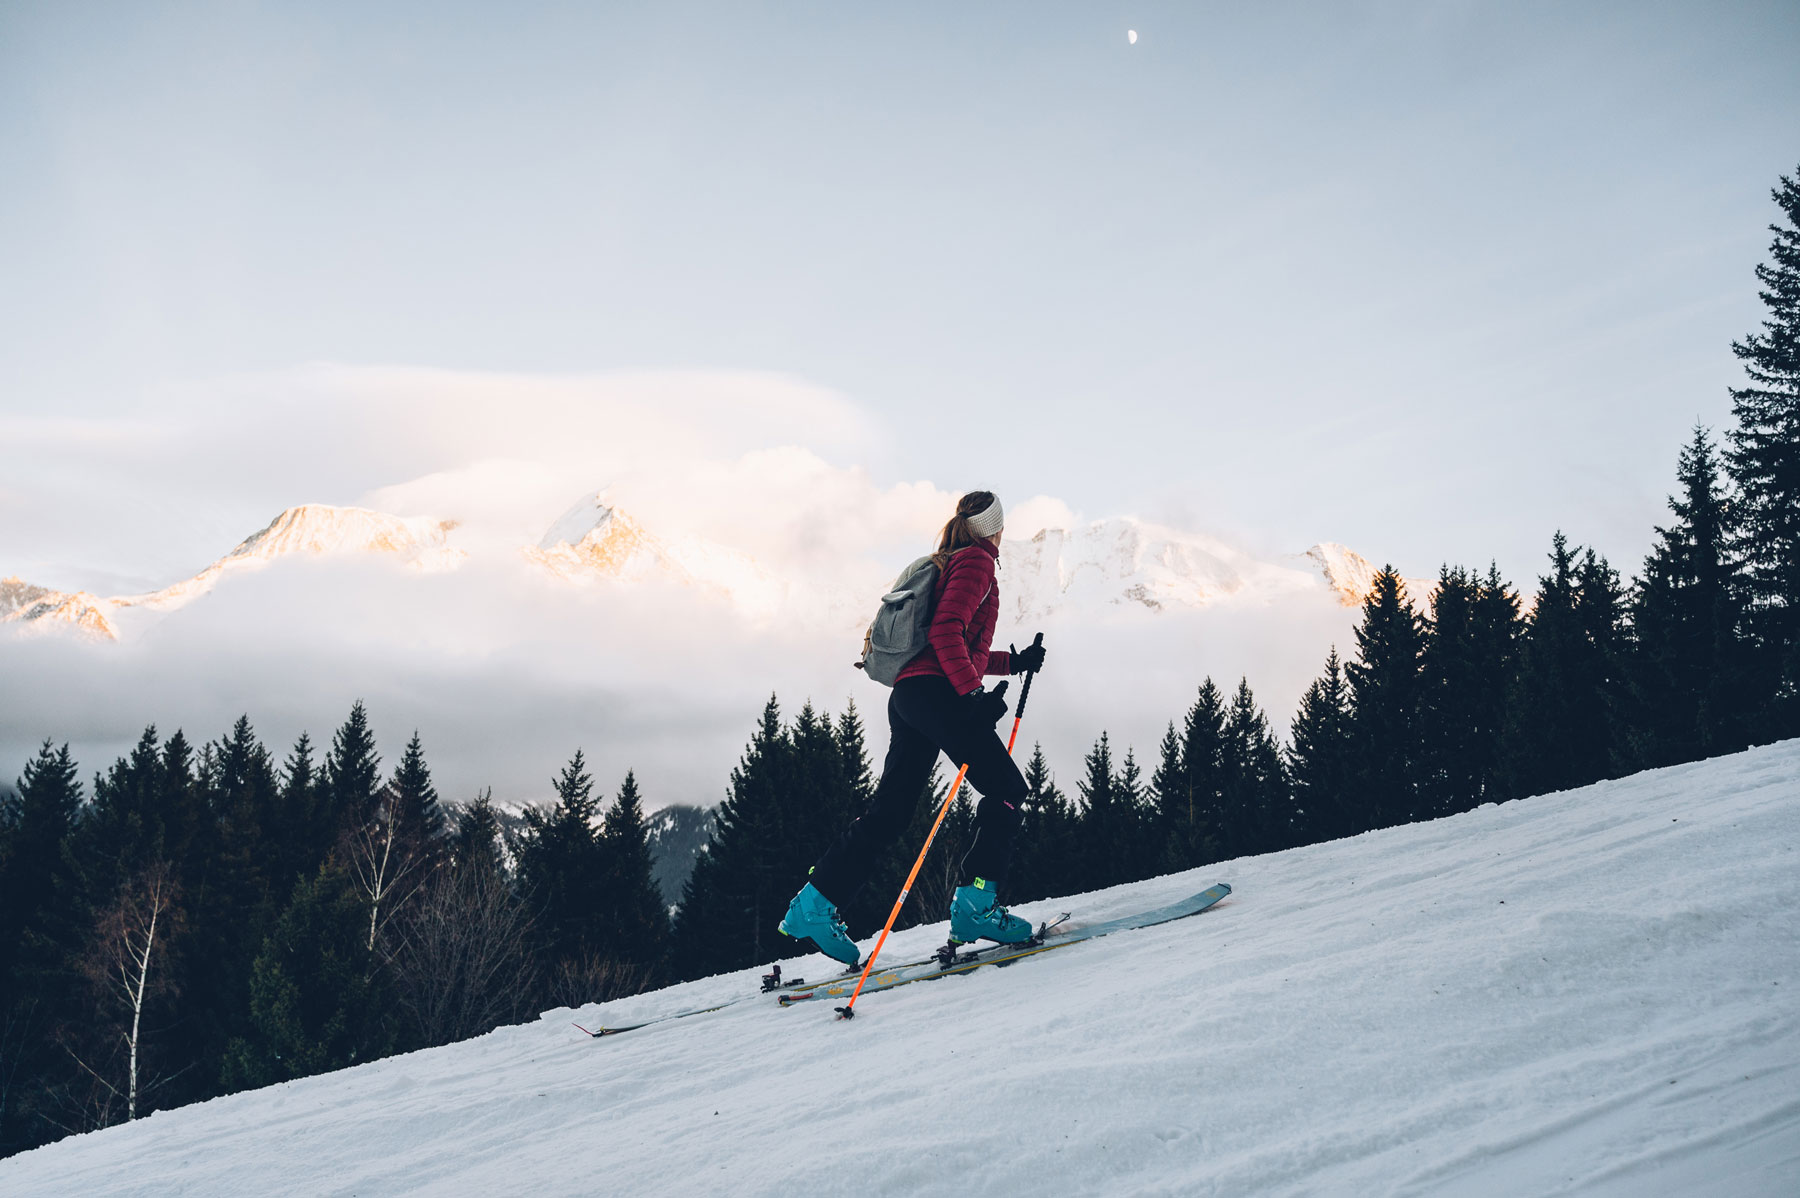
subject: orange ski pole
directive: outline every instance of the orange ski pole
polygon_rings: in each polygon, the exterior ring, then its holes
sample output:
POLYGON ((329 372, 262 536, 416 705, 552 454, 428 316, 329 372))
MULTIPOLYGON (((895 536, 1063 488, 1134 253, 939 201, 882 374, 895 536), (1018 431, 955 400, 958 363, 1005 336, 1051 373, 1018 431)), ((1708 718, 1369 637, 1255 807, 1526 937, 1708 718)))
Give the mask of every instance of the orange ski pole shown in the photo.
MULTIPOLYGON (((963 783, 969 766, 965 763, 960 769, 934 822, 859 978, 856 986, 846 1005, 836 1009, 841 1019, 853 1018, 854 1006, 897 917, 900 912, 947 812, 963 783)), ((1009 757, 1013 750, 1035 672, 1026 676, 1007 749, 1009 757)), ((996 693, 1002 693, 1008 684, 1003 680, 996 689, 996 693)), ((1039 632, 1033 644, 1041 644, 1042 636, 1039 632)))

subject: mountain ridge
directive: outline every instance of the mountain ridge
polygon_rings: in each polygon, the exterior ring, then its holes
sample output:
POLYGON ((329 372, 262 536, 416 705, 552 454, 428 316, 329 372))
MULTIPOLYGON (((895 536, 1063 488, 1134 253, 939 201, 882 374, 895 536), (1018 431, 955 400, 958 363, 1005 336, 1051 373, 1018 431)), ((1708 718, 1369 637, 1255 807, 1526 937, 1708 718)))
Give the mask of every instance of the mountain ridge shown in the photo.
MULTIPOLYGON (((1017 622, 1042 619, 1068 609, 1201 609, 1221 603, 1262 602, 1320 593, 1349 608, 1363 602, 1377 572, 1370 560, 1334 542, 1320 542, 1303 553, 1265 562, 1214 537, 1120 515, 1003 541, 1001 557, 1005 602, 1017 622)), ((536 544, 519 546, 519 555, 545 575, 566 583, 671 584, 704 592, 757 622, 786 616, 847 626, 865 619, 875 584, 817 575, 785 576, 739 549, 699 536, 664 537, 646 527, 599 491, 586 494, 552 523, 536 544)), ((119 612, 133 608, 165 613, 190 605, 236 573, 265 568, 285 558, 380 557, 421 573, 453 571, 469 560, 469 552, 452 542, 459 523, 422 516, 401 516, 360 507, 307 503, 288 508, 197 574, 150 592, 110 597, 33 585, 16 576, 0 580, 0 624, 41 633, 63 631, 98 640, 120 640, 119 612)), ((1405 579, 1416 603, 1430 593, 1428 580, 1405 579)))

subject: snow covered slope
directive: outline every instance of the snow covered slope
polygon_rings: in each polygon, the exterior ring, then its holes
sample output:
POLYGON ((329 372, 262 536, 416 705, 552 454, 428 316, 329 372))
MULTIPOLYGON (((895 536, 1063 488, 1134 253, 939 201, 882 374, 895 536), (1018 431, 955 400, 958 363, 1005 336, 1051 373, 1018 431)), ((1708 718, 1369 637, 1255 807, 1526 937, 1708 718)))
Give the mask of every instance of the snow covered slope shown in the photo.
MULTIPOLYGON (((777 1194, 846 1189, 861 1195, 972 1194, 1793 1195, 1800 1166, 1800 740, 1735 756, 1068 899, 1079 920, 1106 919, 1229 879, 1235 895, 1199 918, 1084 944, 1012 966, 866 997, 853 1024, 756 995, 755 972, 712 978, 595 1009, 564 1011, 472 1041, 182 1109, 0 1162, 0 1192, 23 1194, 777 1194), (569 1027, 570 1018, 615 1023, 743 996, 749 1000, 714 1013, 595 1042, 569 1027)), ((941 927, 911 930, 888 944, 895 960, 918 954, 943 935, 941 927)), ((829 968, 815 958, 785 964, 790 976, 829 968)))

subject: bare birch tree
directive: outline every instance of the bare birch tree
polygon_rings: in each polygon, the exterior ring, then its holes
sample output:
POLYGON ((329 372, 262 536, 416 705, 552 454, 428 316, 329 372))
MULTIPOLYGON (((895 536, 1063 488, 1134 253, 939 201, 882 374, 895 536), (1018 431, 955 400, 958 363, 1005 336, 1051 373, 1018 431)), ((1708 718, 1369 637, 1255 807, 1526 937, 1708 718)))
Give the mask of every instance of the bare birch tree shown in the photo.
POLYGON ((351 834, 348 854, 356 880, 369 902, 368 948, 373 953, 386 925, 418 888, 421 860, 414 836, 401 826, 402 814, 395 790, 390 784, 377 793, 375 817, 351 834))
POLYGON ((72 1058, 103 1092, 93 1104, 99 1126, 109 1122, 113 1101, 124 1100, 127 1122, 137 1117, 140 1095, 150 1087, 142 1083, 147 1008, 154 998, 173 991, 173 979, 166 963, 169 942, 178 929, 177 888, 168 863, 158 862, 124 886, 114 904, 100 916, 94 953, 90 958, 87 973, 116 1004, 123 1021, 116 1044, 126 1056, 122 1086, 106 1075, 114 1066, 92 1064, 70 1048, 72 1058))

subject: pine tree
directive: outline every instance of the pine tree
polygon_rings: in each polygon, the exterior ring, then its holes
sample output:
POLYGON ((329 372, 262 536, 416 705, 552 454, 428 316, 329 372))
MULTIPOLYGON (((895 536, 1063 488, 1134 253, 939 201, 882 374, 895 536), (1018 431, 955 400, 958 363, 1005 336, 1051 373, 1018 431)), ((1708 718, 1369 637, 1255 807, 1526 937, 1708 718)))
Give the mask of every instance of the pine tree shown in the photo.
POLYGON ((1084 776, 1076 786, 1081 799, 1080 832, 1082 889, 1097 889, 1130 880, 1139 864, 1133 860, 1133 850, 1138 840, 1138 811, 1113 764, 1109 735, 1103 732, 1083 760, 1084 776))
POLYGON ((1352 834, 1359 823, 1359 814, 1347 805, 1353 786, 1356 762, 1349 688, 1335 646, 1328 656, 1325 673, 1311 684, 1302 698, 1291 730, 1291 744, 1287 754, 1287 768, 1294 793, 1296 843, 1313 843, 1352 834))
POLYGON ((1280 751, 1263 712, 1258 707, 1245 677, 1235 692, 1225 723, 1224 783, 1221 798, 1225 821, 1237 842, 1235 856, 1278 851, 1293 845, 1295 833, 1290 797, 1280 751))
POLYGON ((381 784, 380 762, 364 705, 359 699, 336 734, 323 768, 322 791, 323 802, 316 831, 329 844, 341 832, 364 825, 376 815, 376 796, 381 784))
POLYGON ((668 919, 652 876, 652 864, 641 798, 634 773, 628 772, 615 801, 604 817, 601 834, 609 867, 601 909, 607 922, 602 932, 607 955, 626 966, 643 971, 647 985, 654 985, 660 976, 668 946, 668 919))
POLYGON ((425 760, 419 733, 415 730, 390 783, 397 823, 411 850, 420 855, 427 870, 441 858, 445 833, 445 818, 425 760))
POLYGON ((47 738, 18 781, 17 796, 8 802, 4 848, 0 855, 0 977, 10 994, 29 984, 28 976, 54 969, 74 938, 79 882, 68 854, 82 800, 82 786, 67 743, 55 750, 47 738))
POLYGON ((596 802, 583 751, 578 750, 554 782, 557 800, 550 810, 526 808, 525 827, 518 854, 520 883, 532 908, 544 959, 554 969, 560 966, 579 968, 604 954, 602 897, 609 864, 596 827, 596 802))
POLYGON ((366 912, 352 882, 339 870, 328 870, 298 883, 290 903, 255 961, 250 985, 251 1011, 248 1034, 233 1042, 227 1058, 226 1078, 229 1088, 259 1086, 339 1068, 386 1055, 394 1040, 393 1030, 383 1015, 390 1005, 387 981, 366 944, 366 912))
POLYGON ((1498 572, 1497 564, 1491 562, 1474 601, 1472 650, 1475 664, 1470 676, 1472 695, 1463 701, 1464 712, 1472 721, 1472 734, 1468 742, 1467 780, 1472 789, 1470 802, 1490 802, 1502 797, 1501 783, 1509 702, 1517 683, 1520 667, 1520 647, 1525 630, 1519 594, 1498 572))
MULTIPOLYGON (((232 1038, 248 1034, 249 987, 255 961, 281 913, 285 896, 276 897, 270 871, 277 836, 280 786, 271 755, 258 740, 247 716, 241 716, 226 737, 203 748, 203 765, 192 786, 213 815, 202 834, 203 850, 190 855, 179 871, 181 905, 176 911, 187 923, 186 950, 173 968, 185 1018, 172 1049, 187 1060, 207 1063, 181 1076, 167 1098, 177 1103, 215 1095, 221 1064, 232 1038)), ((177 732, 164 751, 164 785, 173 788, 187 771, 181 763, 185 743, 177 732)))
POLYGON ((1800 176, 1783 178, 1772 194, 1786 221, 1772 226, 1771 261, 1755 268, 1767 313, 1761 330, 1733 343, 1733 351, 1743 364, 1751 385, 1731 390, 1736 428, 1730 431, 1727 461, 1742 504, 1738 543, 1745 565, 1751 631, 1756 639, 1757 659, 1766 664, 1763 691, 1775 697, 1756 735, 1777 740, 1800 732, 1800 176))
POLYGON ((729 794, 720 806, 712 837, 684 891, 673 932, 676 959, 683 976, 692 977, 768 962, 789 951, 775 929, 789 900, 802 883, 792 868, 782 868, 786 812, 797 779, 793 746, 782 725, 778 701, 772 694, 763 710, 755 734, 731 776, 729 794))
POLYGON ((1553 538, 1552 573, 1540 579, 1537 601, 1522 638, 1518 680, 1509 699, 1501 795, 1511 799, 1579 786, 1614 775, 1622 596, 1616 573, 1591 550, 1579 556, 1560 531, 1553 538))
POLYGON ((316 872, 330 848, 336 829, 328 827, 323 816, 326 807, 320 778, 313 767, 311 737, 302 732, 283 766, 274 826, 277 830, 271 849, 270 875, 273 899, 278 907, 285 908, 294 884, 302 877, 316 872))
POLYGON ((156 771, 153 824, 159 831, 160 858, 173 864, 183 879, 199 880, 218 853, 218 811, 213 796, 219 784, 195 768, 192 747, 182 730, 177 729, 163 746, 160 768, 156 771))
POLYGON ((1187 792, 1187 770, 1182 739, 1171 720, 1159 745, 1158 764, 1151 777, 1148 799, 1152 818, 1148 821, 1152 827, 1158 860, 1167 871, 1182 870, 1186 854, 1176 847, 1174 836, 1177 816, 1185 804, 1187 792))
POLYGON ((1135 751, 1128 747, 1116 781, 1115 792, 1119 801, 1130 813, 1129 828, 1130 834, 1124 850, 1128 877, 1131 881, 1158 875, 1162 870, 1161 840, 1154 823, 1154 802, 1151 788, 1135 758, 1135 751))
POLYGON ((1076 815, 1065 795, 1056 787, 1040 743, 1036 744, 1024 772, 1028 790, 1021 807, 1021 818, 1006 893, 1006 902, 1026 902, 1073 892, 1078 876, 1078 829, 1076 815))
POLYGON ((1406 597, 1398 573, 1389 565, 1379 572, 1363 608, 1363 619, 1356 632, 1358 655, 1346 668, 1352 699, 1352 728, 1357 756, 1351 807, 1357 831, 1409 822, 1420 815, 1420 784, 1423 767, 1419 720, 1422 700, 1421 661, 1424 638, 1421 620, 1406 597))
POLYGON ((1223 800, 1225 769, 1226 712, 1223 697, 1209 676, 1204 681, 1181 726, 1176 746, 1165 737, 1160 765, 1151 783, 1163 869, 1173 872, 1187 869, 1226 857, 1223 800))
POLYGON ((450 847, 451 866, 457 870, 472 869, 500 872, 505 868, 500 823, 491 799, 491 790, 485 789, 456 813, 450 847))
POLYGON ((787 734, 791 779, 784 792, 775 796, 781 835, 764 850, 770 854, 768 866, 773 877, 786 878, 776 888, 789 890, 782 903, 803 883, 799 880, 853 817, 861 811, 866 797, 852 782, 856 772, 867 774, 867 765, 852 759, 828 716, 817 713, 810 702, 805 704, 787 734))
POLYGON ((1421 665, 1422 703, 1420 712, 1422 749, 1421 817, 1436 817, 1464 811, 1490 800, 1500 759, 1507 695, 1516 677, 1517 641, 1521 630, 1517 597, 1491 563, 1486 579, 1467 569, 1444 566, 1432 596, 1421 665))
MULTIPOLYGON (((214 854, 233 875, 234 897, 247 911, 269 903, 267 867, 275 840, 281 831, 277 820, 280 786, 271 755, 257 739, 247 716, 240 716, 229 735, 214 747, 215 766, 208 801, 217 821, 217 841, 214 854)), ((173 775, 179 772, 165 751, 165 774, 173 775)))
POLYGON ((1680 452, 1677 475, 1682 494, 1667 501, 1677 520, 1670 528, 1657 527, 1657 542, 1632 589, 1630 608, 1636 648, 1629 665, 1629 726, 1623 766, 1640 769, 1693 760, 1745 747, 1749 734, 1745 696, 1752 689, 1741 644, 1743 584, 1729 552, 1732 514, 1721 487, 1717 455, 1706 429, 1696 426, 1691 442, 1680 452))
POLYGON ((166 837, 161 816, 162 768, 159 739, 154 725, 146 728, 129 755, 115 761, 107 771, 94 777, 94 802, 79 825, 76 857, 81 863, 89 903, 108 902, 126 878, 147 869, 152 862, 166 856, 166 837))
POLYGON ((77 767, 66 744, 55 750, 47 739, 26 766, 15 794, 7 800, 4 835, 0 842, 0 1091, 0 1157, 46 1142, 61 1134, 55 1124, 55 1090, 72 1068, 60 1041, 70 1025, 79 1026, 84 1014, 76 998, 75 967, 90 922, 82 882, 72 853, 82 795, 77 767))
POLYGON ((4 836, 0 848, 0 1086, 5 1092, 0 1105, 0 1157, 39 1145, 62 1134, 55 1093, 74 1069, 59 1041, 86 1016, 77 998, 76 967, 92 918, 75 856, 82 799, 78 768, 66 744, 56 750, 48 739, 26 765, 15 794, 7 801, 4 836))
POLYGON ((840 759, 840 781, 843 791, 838 804, 841 810, 852 815, 864 809, 874 790, 875 780, 872 774, 866 747, 866 731, 854 701, 850 699, 836 723, 835 737, 840 759))
POLYGON ((1585 682, 1592 700, 1586 711, 1591 737, 1589 752, 1579 763, 1588 781, 1614 777, 1625 771, 1619 763, 1624 756, 1625 665, 1632 655, 1633 637, 1625 618, 1626 598, 1619 573, 1591 548, 1584 550, 1577 576, 1576 610, 1587 651, 1585 682))

